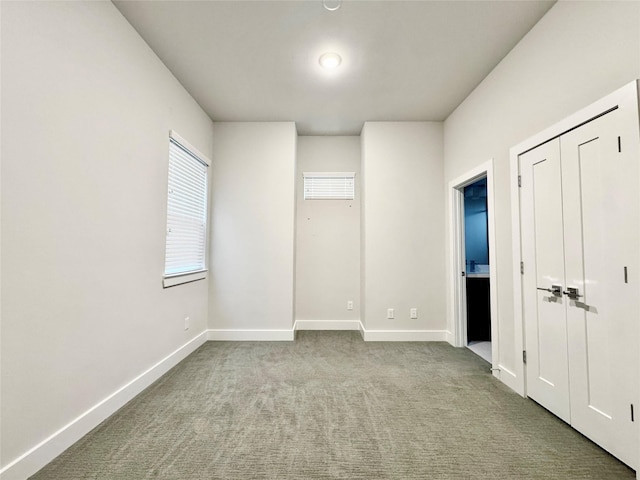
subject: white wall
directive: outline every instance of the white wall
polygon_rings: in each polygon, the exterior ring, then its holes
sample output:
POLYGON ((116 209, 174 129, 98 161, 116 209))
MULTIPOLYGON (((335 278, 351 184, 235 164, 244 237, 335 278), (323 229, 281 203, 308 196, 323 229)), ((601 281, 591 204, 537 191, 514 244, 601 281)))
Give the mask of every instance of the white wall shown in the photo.
MULTIPOLYGON (((445 184, 489 159, 494 157, 496 224, 496 244, 498 281, 500 364, 512 370, 522 355, 514 349, 510 184, 509 171, 509 148, 530 136, 640 76, 640 2, 558 2, 445 122, 445 184)), ((453 318, 448 318, 450 329, 453 318)))
POLYGON ((209 329, 218 330, 291 330, 293 325, 294 288, 295 190, 296 145, 297 135, 294 122, 252 123, 223 123, 214 123, 214 139, 210 249, 209 329))
POLYGON ((2 199, 2 358, 1 465, 7 465, 206 329, 207 309, 207 280, 168 289, 161 288, 164 262, 169 129, 174 129, 205 154, 212 155, 212 122, 110 2, 2 2, 2 199), (191 317, 191 330, 184 331, 184 316, 191 317))
POLYGON ((360 320, 360 164, 361 158, 360 137, 352 136, 333 137, 329 136, 300 136, 298 140, 298 149, 296 187, 297 193, 296 262, 296 320, 360 320), (356 200, 304 200, 303 181, 302 174, 304 172, 356 172, 356 200), (353 310, 347 310, 347 300, 355 302, 353 310))
POLYGON ((366 122, 362 134, 362 167, 363 209, 362 213, 363 255, 363 302, 365 310, 364 325, 367 330, 426 331, 434 334, 414 335, 409 339, 444 340, 445 320, 444 249, 444 220, 442 122, 366 122), (418 308, 419 319, 409 319, 410 308, 418 308), (395 319, 389 321, 386 317, 388 308, 395 308, 395 319))

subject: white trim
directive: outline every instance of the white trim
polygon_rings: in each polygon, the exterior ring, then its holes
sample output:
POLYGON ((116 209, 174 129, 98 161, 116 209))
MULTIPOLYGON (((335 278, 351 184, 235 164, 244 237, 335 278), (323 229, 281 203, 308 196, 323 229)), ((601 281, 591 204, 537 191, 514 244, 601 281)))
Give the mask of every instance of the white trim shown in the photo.
POLYGON ((188 142, 174 130, 170 130, 169 133, 170 138, 174 139, 178 143, 188 150, 193 154, 198 157, 198 159, 205 163, 207 166, 211 166, 211 160, 205 155, 200 151, 188 142))
POLYGON ((638 112, 638 100, 640 85, 640 80, 635 80, 610 94, 521 142, 510 149, 511 193, 513 264, 514 308, 514 344, 516 363, 515 374, 517 379, 514 390, 522 395, 526 395, 524 364, 519 359, 525 344, 523 323, 524 319, 522 307, 522 280, 520 272, 521 253, 520 198, 517 177, 519 173, 519 156, 525 152, 570 130, 616 107, 630 110, 630 114, 637 118, 638 112))
POLYGON ((449 252, 449 268, 448 274, 450 287, 447 300, 449 316, 452 325, 448 325, 453 336, 453 345, 459 347, 466 346, 466 323, 458 318, 466 316, 466 285, 464 279, 461 275, 461 271, 465 268, 464 221, 463 205, 464 201, 463 193, 459 186, 463 182, 467 182, 469 178, 462 180, 458 178, 449 184, 449 252))
POLYGON ((303 172, 303 178, 309 178, 307 177, 314 178, 318 177, 327 178, 355 178, 356 174, 355 172, 303 172))
POLYGON ((296 320, 294 326, 294 330, 360 330, 361 324, 360 320, 296 320))
POLYGON ((446 331, 446 340, 450 345, 455 347, 455 335, 454 333, 450 331, 446 331))
POLYGON ((487 162, 487 195, 488 217, 488 231, 490 274, 490 297, 492 349, 492 368, 496 368, 500 361, 500 323, 498 303, 499 294, 498 279, 497 244, 495 214, 495 186, 493 168, 493 158, 487 162))
POLYGON ((446 342, 449 332, 445 330, 368 330, 363 327, 362 329, 364 341, 369 342, 375 341, 380 342, 437 342, 439 341, 446 342))
POLYGON ((638 80, 634 80, 617 90, 582 109, 568 116, 556 123, 521 142, 510 149, 510 153, 516 152, 519 155, 567 132, 586 122, 591 120, 616 107, 627 106, 633 108, 638 108, 628 104, 637 98, 638 80))
POLYGON ((114 413, 202 345, 206 340, 206 332, 202 332, 129 382, 96 404, 88 410, 10 463, 0 470, 0 479, 5 480, 22 480, 34 474, 114 413))
POLYGON ((514 338, 515 378, 514 387, 510 387, 521 395, 525 397, 525 372, 524 363, 520 360, 524 346, 524 342, 522 290, 522 280, 520 271, 521 251, 520 210, 520 189, 518 185, 519 168, 518 155, 514 156, 513 149, 510 150, 511 204, 512 226, 512 261, 513 268, 512 272, 513 280, 513 285, 514 338))
POLYGON ((303 330, 307 326, 313 326, 326 323, 336 326, 347 323, 351 326, 350 330, 360 330, 364 341, 400 341, 405 342, 410 341, 421 342, 442 341, 447 342, 451 336, 451 332, 444 330, 367 330, 360 321, 310 321, 314 322, 306 325, 299 322, 307 322, 298 320, 292 329, 288 330, 230 329, 208 329, 207 334, 208 341, 294 341, 296 329, 303 330))
POLYGON ((267 330, 249 329, 209 329, 207 332, 207 339, 210 341, 294 341, 295 333, 294 329, 267 330))
POLYGON ((493 158, 449 182, 449 239, 450 243, 449 270, 450 288, 448 298, 448 311, 452 322, 450 336, 454 346, 461 347, 466 346, 466 287, 460 272, 465 271, 464 254, 463 188, 483 177, 487 177, 487 202, 489 257, 490 271, 490 299, 491 321, 492 368, 497 368, 500 360, 497 269, 495 218, 493 158))
POLYGON ((163 287, 167 288, 182 284, 189 283, 207 278, 207 269, 196 272, 185 273, 179 274, 171 275, 163 277, 163 287))

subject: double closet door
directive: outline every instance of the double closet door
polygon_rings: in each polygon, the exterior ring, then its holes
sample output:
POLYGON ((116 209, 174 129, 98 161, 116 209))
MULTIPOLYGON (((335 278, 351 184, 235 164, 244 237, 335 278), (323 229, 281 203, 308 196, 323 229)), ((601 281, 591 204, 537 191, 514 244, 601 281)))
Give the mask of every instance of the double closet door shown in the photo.
POLYGON ((633 152, 625 152, 622 117, 618 111, 614 110, 519 156, 521 183, 521 226, 523 273, 523 305, 526 357, 526 383, 527 395, 630 466, 635 467, 638 455, 637 423, 640 419, 638 400, 639 278, 639 160, 633 152))

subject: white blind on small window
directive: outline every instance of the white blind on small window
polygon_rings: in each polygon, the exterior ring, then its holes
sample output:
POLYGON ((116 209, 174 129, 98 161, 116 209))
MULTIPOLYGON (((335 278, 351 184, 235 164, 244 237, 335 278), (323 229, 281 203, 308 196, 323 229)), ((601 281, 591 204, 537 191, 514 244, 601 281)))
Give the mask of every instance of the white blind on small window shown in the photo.
POLYGON ((355 196, 355 172, 303 172, 304 186, 304 200, 322 199, 343 200, 353 200, 355 196))
POLYGON ((191 152, 175 140, 170 138, 168 187, 166 247, 164 276, 174 275, 205 270, 207 198, 207 165, 191 152))

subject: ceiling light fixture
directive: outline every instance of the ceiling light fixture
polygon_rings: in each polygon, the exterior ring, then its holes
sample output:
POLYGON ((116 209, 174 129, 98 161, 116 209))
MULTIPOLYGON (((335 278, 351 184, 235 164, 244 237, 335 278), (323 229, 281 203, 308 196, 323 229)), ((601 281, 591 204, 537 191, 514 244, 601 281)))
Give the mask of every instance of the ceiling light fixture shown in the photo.
POLYGON ((329 11, 334 11, 338 10, 341 6, 342 4, 342 0, 336 0, 332 2, 328 2, 328 0, 323 0, 322 3, 324 8, 329 11))
POLYGON ((341 63, 341 57, 337 53, 329 52, 325 53, 319 57, 319 62, 322 67, 328 70, 336 69, 341 63))

